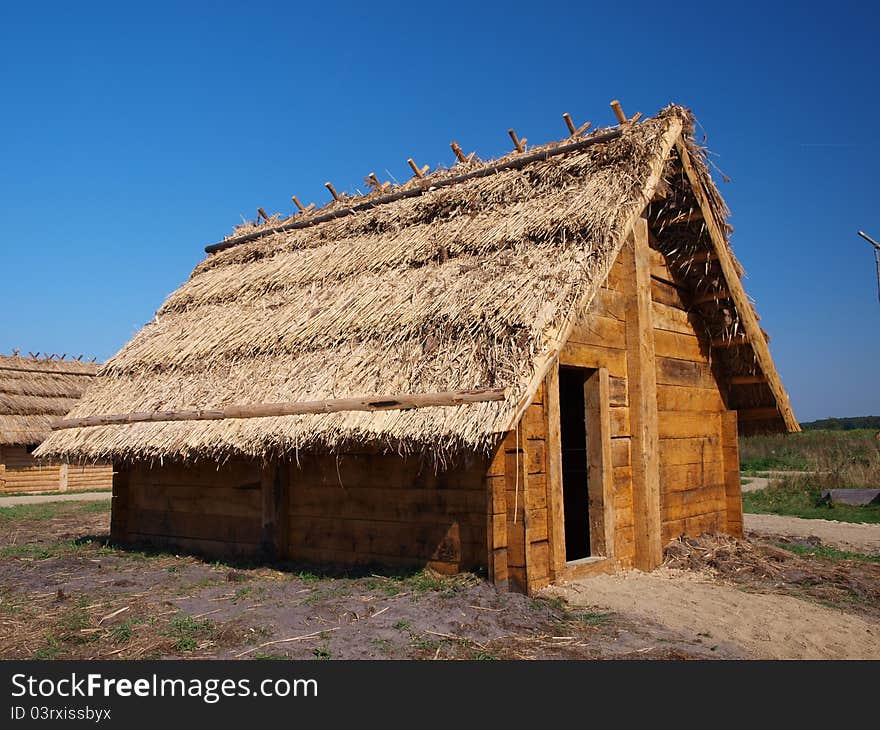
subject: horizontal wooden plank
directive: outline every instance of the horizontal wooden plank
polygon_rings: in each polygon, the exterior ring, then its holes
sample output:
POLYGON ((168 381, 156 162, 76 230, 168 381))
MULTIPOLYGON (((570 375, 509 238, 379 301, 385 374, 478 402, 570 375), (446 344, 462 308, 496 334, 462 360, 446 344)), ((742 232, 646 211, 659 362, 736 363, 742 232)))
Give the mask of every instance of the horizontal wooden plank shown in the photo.
POLYGON ((709 364, 665 357, 657 357, 657 385, 674 385, 707 388, 718 388, 717 384, 709 364))
POLYGON ((721 438, 719 433, 706 432, 698 437, 690 438, 668 438, 660 439, 660 465, 690 464, 701 463, 706 460, 716 460, 711 456, 718 453, 721 446, 721 438))
POLYGON ((569 341, 583 344, 624 350, 626 346, 625 337, 625 323, 620 320, 600 315, 590 311, 587 315, 577 321, 571 333, 569 341))
POLYGON ((709 350, 706 342, 691 334, 686 334, 654 329, 654 337, 655 353, 657 357, 664 357, 703 363, 709 363, 709 350))
POLYGON ((668 306, 684 310, 688 308, 679 289, 667 282, 651 277, 651 296, 652 300, 668 306))
POLYGON ((561 350, 559 360, 560 364, 566 366, 592 368, 607 367, 609 375, 617 377, 626 377, 627 372, 625 351, 617 349, 583 344, 569 341, 561 350))
POLYGON ((720 435, 720 417, 718 412, 710 411, 665 411, 659 414, 658 427, 659 437, 663 439, 676 438, 691 438, 704 436, 708 433, 720 435))
POLYGON ((658 411, 725 411, 725 405, 718 388, 701 388, 685 386, 667 385, 657 385, 658 411))
POLYGON ((198 514, 167 512, 145 509, 137 509, 129 512, 128 531, 151 535, 212 540, 230 542, 259 543, 261 536, 261 525, 259 520, 219 515, 213 515, 208 519, 198 514))

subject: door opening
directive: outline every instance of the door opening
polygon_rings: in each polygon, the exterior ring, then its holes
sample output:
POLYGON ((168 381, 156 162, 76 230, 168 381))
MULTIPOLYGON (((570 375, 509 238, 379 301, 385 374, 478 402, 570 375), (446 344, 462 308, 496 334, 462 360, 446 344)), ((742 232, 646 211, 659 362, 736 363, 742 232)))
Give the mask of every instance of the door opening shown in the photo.
POLYGON ((579 368, 559 367, 559 380, 560 430, 565 544, 565 560, 571 561, 591 557, 589 498, 589 469, 587 443, 587 428, 585 386, 592 371, 579 368))

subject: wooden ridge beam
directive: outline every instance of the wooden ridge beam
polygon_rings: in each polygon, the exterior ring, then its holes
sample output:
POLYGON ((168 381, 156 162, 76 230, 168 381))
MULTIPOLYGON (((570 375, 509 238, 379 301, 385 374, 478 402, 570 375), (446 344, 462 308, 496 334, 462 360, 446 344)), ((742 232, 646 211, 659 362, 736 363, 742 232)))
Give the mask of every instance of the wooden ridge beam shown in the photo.
POLYGON ((90 416, 78 418, 62 419, 53 424, 52 429, 59 430, 92 426, 119 425, 150 422, 193 421, 257 418, 354 411, 408 410, 418 408, 442 406, 458 406, 468 404, 504 400, 507 391, 503 387, 402 395, 398 394, 268 404, 233 406, 217 409, 162 411, 90 416))
POLYGON ((67 370, 54 370, 35 368, 18 367, 7 365, 0 365, 0 370, 17 372, 34 373, 46 375, 65 375, 89 377, 95 377, 96 373, 92 372, 67 370))
POLYGON ((388 194, 325 213, 306 220, 292 221, 258 231, 230 238, 205 247, 206 253, 214 253, 276 233, 305 228, 374 208, 381 205, 409 198, 417 197, 431 190, 448 187, 473 179, 485 177, 509 170, 521 169, 531 163, 546 160, 553 157, 611 141, 622 136, 623 130, 615 129, 603 134, 566 143, 554 148, 537 151, 489 165, 467 173, 447 178, 425 181, 430 183, 430 187, 414 187, 388 194))

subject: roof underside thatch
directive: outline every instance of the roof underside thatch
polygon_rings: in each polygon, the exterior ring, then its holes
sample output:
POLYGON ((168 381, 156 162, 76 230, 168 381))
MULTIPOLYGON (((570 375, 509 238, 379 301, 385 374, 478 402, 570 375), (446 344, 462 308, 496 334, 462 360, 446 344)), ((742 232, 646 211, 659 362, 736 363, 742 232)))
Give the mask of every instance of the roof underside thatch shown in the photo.
POLYGON ((93 381, 98 367, 91 363, 51 360, 0 355, 0 445, 34 445, 43 441, 51 433, 51 422, 68 413, 93 381))
MULTIPOLYGON (((402 451, 428 449, 436 453, 488 448, 508 424, 535 373, 535 362, 551 333, 577 304, 588 301, 604 279, 623 242, 629 222, 643 210, 652 193, 646 189, 651 173, 669 152, 669 129, 693 128, 688 111, 672 106, 642 123, 624 126, 618 139, 391 203, 315 226, 275 233, 267 223, 265 236, 210 255, 166 301, 157 314, 101 371, 99 382, 75 408, 70 416, 211 408, 238 405, 341 398, 356 395, 422 393, 482 387, 509 387, 506 401, 400 411, 326 413, 314 415, 83 427, 56 432, 38 453, 78 459, 226 458, 232 455, 262 456, 300 449, 340 450, 366 444, 402 451)), ((428 177, 427 182, 479 168, 483 162, 466 162, 428 177)), ((709 179, 696 148, 688 141, 701 172, 709 179)), ((332 204, 324 211, 351 206, 351 199, 332 204)), ((724 207, 711 186, 720 216, 724 207)))

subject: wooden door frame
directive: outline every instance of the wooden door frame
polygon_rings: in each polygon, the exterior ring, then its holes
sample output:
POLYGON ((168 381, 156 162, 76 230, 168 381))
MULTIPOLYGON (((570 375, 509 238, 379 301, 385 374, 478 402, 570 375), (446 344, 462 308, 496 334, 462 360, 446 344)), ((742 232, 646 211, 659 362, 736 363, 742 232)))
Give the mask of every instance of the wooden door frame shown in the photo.
POLYGON ((613 475, 611 451, 610 390, 608 364, 599 362, 579 364, 576 368, 593 372, 585 379, 584 396, 587 436, 588 480, 590 527, 590 558, 566 562, 559 392, 559 372, 561 365, 557 362, 548 374, 545 382, 546 426, 548 453, 549 531, 552 579, 558 581, 573 565, 612 559, 615 553, 615 524, 613 502, 613 475))

